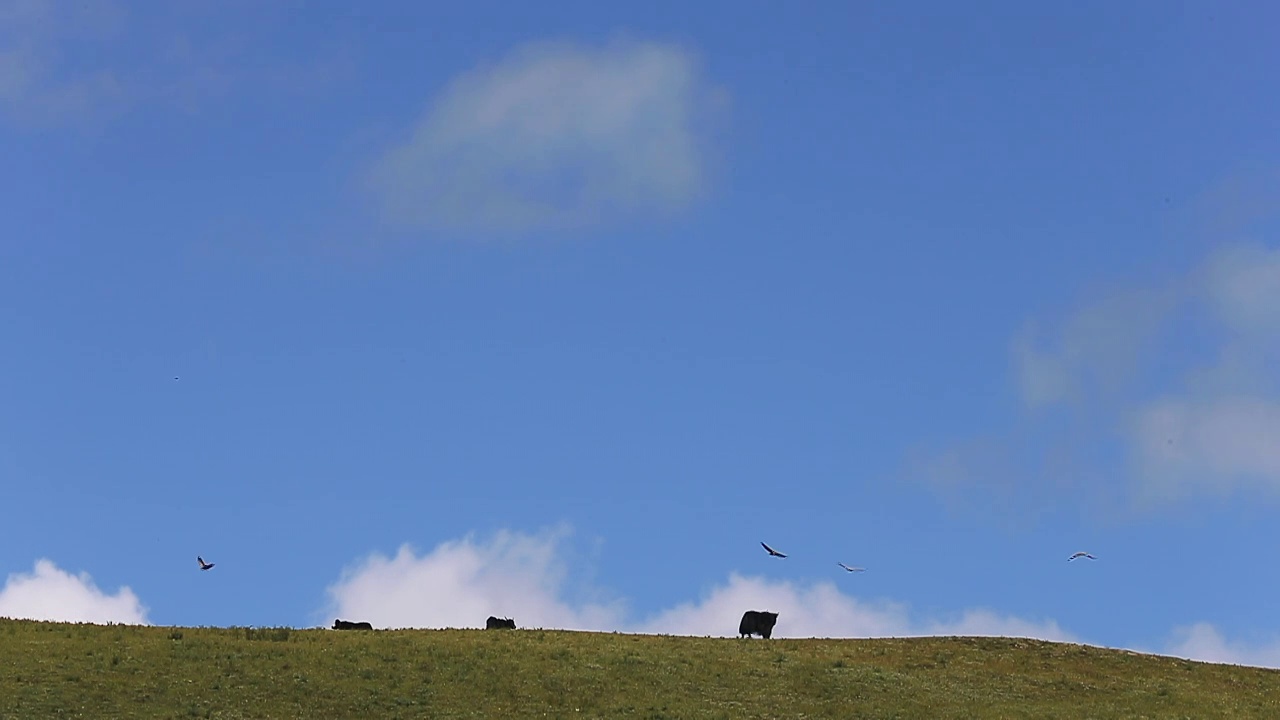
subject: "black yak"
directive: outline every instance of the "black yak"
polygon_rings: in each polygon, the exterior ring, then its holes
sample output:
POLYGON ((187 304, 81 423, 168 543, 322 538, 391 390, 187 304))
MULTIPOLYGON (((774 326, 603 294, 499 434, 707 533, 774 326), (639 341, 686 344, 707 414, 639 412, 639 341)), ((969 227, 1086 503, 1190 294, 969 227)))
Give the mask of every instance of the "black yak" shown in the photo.
POLYGON ((334 630, 373 630, 371 623, 367 622, 352 622, 339 619, 335 619, 333 627, 334 630))
POLYGON ((754 634, 761 635, 764 639, 769 639, 779 614, 763 611, 746 611, 741 619, 739 629, 740 637, 747 637, 754 634))
POLYGON ((498 618, 491 615, 486 622, 486 629, 517 629, 513 619, 507 618, 498 618))

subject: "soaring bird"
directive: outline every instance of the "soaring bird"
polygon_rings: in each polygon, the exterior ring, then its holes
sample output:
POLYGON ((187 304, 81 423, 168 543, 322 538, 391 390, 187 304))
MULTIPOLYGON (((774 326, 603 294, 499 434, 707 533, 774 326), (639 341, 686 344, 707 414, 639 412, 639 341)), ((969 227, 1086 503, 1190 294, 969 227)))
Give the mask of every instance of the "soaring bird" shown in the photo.
POLYGON ((1077 552, 1071 555, 1068 559, 1070 561, 1081 557, 1085 557, 1091 560, 1096 560, 1095 556, 1092 555, 1086 552, 1080 551, 1082 552, 1077 552))
POLYGON ((206 563, 199 555, 197 559, 201 569, 206 571, 214 567, 215 563, 206 563))
POLYGON ((760 543, 769 554, 769 555, 781 558, 786 558, 786 555, 775 550, 763 542, 760 543))
POLYGON ((864 572, 866 568, 858 567, 851 567, 846 565, 841 562, 836 563, 842 568, 848 572, 864 572))

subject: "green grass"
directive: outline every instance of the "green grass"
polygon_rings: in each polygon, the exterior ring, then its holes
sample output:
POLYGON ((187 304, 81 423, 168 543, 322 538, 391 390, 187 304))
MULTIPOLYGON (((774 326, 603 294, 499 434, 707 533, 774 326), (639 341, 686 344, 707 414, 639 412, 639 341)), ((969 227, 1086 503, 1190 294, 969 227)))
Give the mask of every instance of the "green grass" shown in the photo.
POLYGON ((352 631, 227 628, 182 628, 46 623, 0 619, 0 718, 427 718, 535 717, 560 718, 1064 718, 1280 718, 1280 671, 1206 664, 1075 645, 1002 638, 928 638, 857 640, 743 640, 531 630, 501 631, 461 630, 352 631))

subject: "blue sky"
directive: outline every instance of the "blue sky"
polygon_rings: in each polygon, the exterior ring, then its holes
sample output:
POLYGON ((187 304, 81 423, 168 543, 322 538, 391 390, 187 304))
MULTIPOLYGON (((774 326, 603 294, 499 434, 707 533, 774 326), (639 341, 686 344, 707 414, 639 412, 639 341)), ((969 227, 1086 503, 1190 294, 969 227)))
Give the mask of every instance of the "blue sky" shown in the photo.
POLYGON ((340 615, 386 627, 480 626, 493 613, 522 625, 732 635, 743 609, 780 610, 777 635, 1017 634, 1280 666, 1280 627, 1272 611, 1280 441, 1280 102, 1274 88, 1276 8, 1203 2, 910 4, 647 3, 642 9, 583 2, 433 6, 422 3, 65 3, 0 2, 0 330, 0 478, 7 500, 0 525, 0 615, 187 625, 318 625, 340 615), (762 540, 791 556, 768 558, 762 540), (1065 562, 1078 549, 1100 559, 1065 562), (849 576, 836 561, 869 568, 849 576))

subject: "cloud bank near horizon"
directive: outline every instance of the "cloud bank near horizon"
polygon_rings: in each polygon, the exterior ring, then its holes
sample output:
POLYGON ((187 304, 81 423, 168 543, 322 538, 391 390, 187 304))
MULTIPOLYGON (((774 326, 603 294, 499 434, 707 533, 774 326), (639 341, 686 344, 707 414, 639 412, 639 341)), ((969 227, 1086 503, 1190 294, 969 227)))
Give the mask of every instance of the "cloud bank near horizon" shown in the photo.
POLYGON ((1210 623, 1200 622, 1174 629, 1171 639, 1160 654, 1207 662, 1274 668, 1280 668, 1280 636, 1274 636, 1270 640, 1256 641, 1249 643, 1228 640, 1221 632, 1210 623))
MULTIPOLYGON (((1003 636, 1098 645, 1067 631, 1052 619, 1019 618, 987 608, 971 608, 943 617, 915 617, 906 604, 883 600, 868 601, 840 590, 834 582, 822 581, 805 585, 734 573, 703 595, 645 617, 636 617, 622 600, 589 588, 573 592, 560 547, 569 532, 564 527, 536 534, 502 531, 482 542, 472 536, 443 543, 423 555, 405 545, 391 558, 374 553, 349 568, 327 591, 326 616, 370 621, 378 628, 481 628, 489 615, 514 616, 519 627, 719 637, 736 637, 738 619, 746 608, 779 612, 775 638, 862 638, 942 636, 1003 636)), ((98 588, 88 573, 71 574, 47 559, 39 559, 30 573, 11 573, 0 591, 0 617, 46 621, 149 625, 148 610, 126 585, 109 594, 98 588)), ((1134 645, 1124 649, 1214 663, 1280 668, 1280 635, 1244 641, 1228 638, 1210 622, 1196 622, 1174 628, 1160 646, 1134 645)))
MULTIPOLYGON (((329 588, 324 617, 370 621, 376 628, 482 628, 488 615, 514 618, 518 627, 694 636, 736 637, 739 617, 748 609, 779 612, 774 638, 859 638, 943 636, 1002 636, 1091 644, 1050 619, 1017 617, 987 608, 969 608, 945 617, 917 617, 905 604, 882 600, 868 601, 841 590, 834 582, 824 581, 804 585, 734 572, 699 598, 638 618, 623 600, 590 588, 572 588, 561 548, 571 531, 561 527, 533 534, 504 530, 483 541, 472 536, 446 542, 423 554, 404 544, 391 558, 374 552, 353 565, 329 588)), ((1136 646, 1127 649, 1210 662, 1280 668, 1280 638, 1270 644, 1229 641, 1210 623, 1175 628, 1160 649, 1136 646)))
POLYGON ((36 560, 32 573, 11 573, 0 591, 0 617, 49 621, 148 625, 147 609, 129 587, 123 586, 114 593, 107 593, 98 588, 88 573, 72 574, 59 568, 49 559, 36 560))
POLYGON ((484 542, 472 536, 439 544, 433 551, 420 554, 404 544, 392 558, 375 552, 351 567, 328 590, 329 603, 324 615, 371 621, 376 627, 481 628, 489 615, 514 617, 520 627, 728 637, 737 635, 737 623, 744 610, 755 609, 781 613, 774 637, 892 637, 938 635, 1001 635, 1076 642, 1076 638, 1050 620, 1032 620, 1002 615, 990 609, 970 609, 950 618, 915 619, 904 604, 863 600, 841 591, 832 581, 803 585, 733 572, 699 599, 682 603, 647 617, 635 617, 625 601, 588 588, 577 601, 565 597, 570 593, 567 569, 559 554, 568 531, 562 528, 533 535, 503 530, 484 542))

